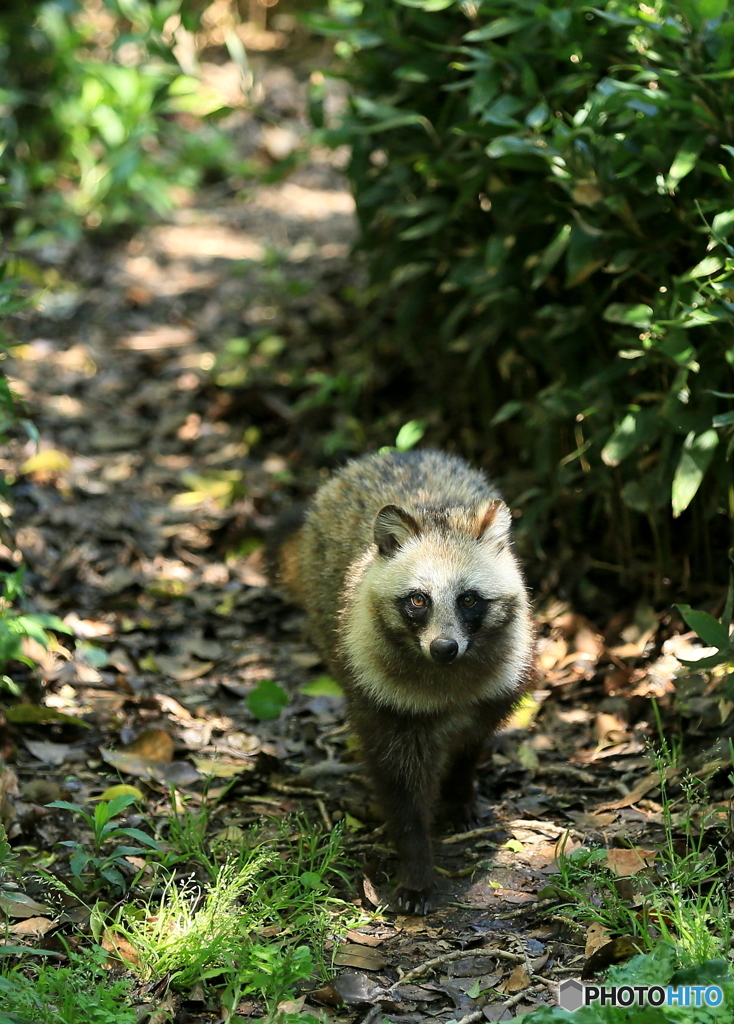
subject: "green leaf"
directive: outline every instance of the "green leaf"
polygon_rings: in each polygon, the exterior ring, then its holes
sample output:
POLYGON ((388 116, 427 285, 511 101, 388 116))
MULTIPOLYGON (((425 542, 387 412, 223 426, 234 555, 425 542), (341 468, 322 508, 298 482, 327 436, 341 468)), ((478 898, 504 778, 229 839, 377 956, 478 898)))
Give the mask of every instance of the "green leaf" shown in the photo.
POLYGON ((325 886, 321 876, 318 872, 308 871, 303 873, 299 876, 299 880, 305 888, 316 891, 324 888, 325 886))
POLYGON ((648 476, 639 480, 635 479, 628 481, 622 489, 621 494, 622 499, 627 507, 649 516, 667 503, 667 492, 665 488, 660 486, 659 481, 654 477, 648 476))
POLYGON ((94 826, 94 820, 91 815, 87 814, 82 808, 67 801, 62 800, 58 800, 45 805, 48 808, 53 808, 64 809, 76 814, 80 815, 87 821, 90 826, 94 826))
POLYGON ((123 875, 114 867, 110 866, 100 871, 101 876, 122 892, 124 892, 126 885, 123 875))
POLYGON ((432 235, 449 221, 449 215, 446 213, 440 213, 421 221, 414 225, 401 231, 398 236, 399 240, 408 241, 423 238, 432 235))
POLYGON ((70 869, 75 877, 80 878, 85 868, 92 859, 90 855, 83 851, 79 851, 72 855, 69 862, 70 869))
POLYGON ((720 650, 725 650, 730 646, 731 642, 728 632, 728 628, 707 612, 693 609, 688 604, 681 604, 676 607, 688 626, 696 632, 706 646, 714 647, 720 650))
POLYGON ((640 447, 654 443, 660 432, 662 425, 655 409, 635 410, 627 414, 616 428, 602 450, 601 455, 603 461, 606 465, 614 467, 618 465, 631 454, 640 447))
POLYGON ((82 642, 77 642, 75 646, 75 654, 87 664, 95 668, 101 668, 106 666, 109 662, 109 655, 107 651, 90 643, 82 642))
MULTIPOLYGON (((731 624, 734 613, 734 569, 730 569, 729 580, 729 584, 725 606, 721 620, 724 626, 728 629, 731 624)), ((730 552, 730 561, 733 560, 730 552)))
POLYGON ((683 178, 691 172, 695 166, 702 148, 704 140, 699 136, 690 135, 686 138, 676 154, 666 178, 666 187, 671 190, 675 189, 683 178))
MULTIPOLYGON (((4 944, 0 946, 0 956, 20 956, 24 955, 43 956, 49 955, 58 956, 58 952, 49 950, 35 949, 26 946, 22 947, 4 944)), ((8 1024, 18 1024, 18 1022, 6 1017, 8 1024)), ((1 1017, 0 1024, 4 1024, 1 1017)))
POLYGON ((648 305, 639 303, 633 304, 612 303, 605 308, 603 316, 606 321, 631 325, 641 328, 649 327, 654 310, 648 305))
POLYGON ((734 209, 730 210, 724 211, 715 216, 712 223, 712 230, 714 234, 725 238, 734 228, 734 209))
POLYGON ((697 0, 697 6, 699 15, 702 19, 707 20, 720 17, 728 7, 729 0, 697 0))
POLYGON ((65 714, 52 708, 37 705, 19 704, 5 710, 5 718, 14 724, 39 724, 52 722, 72 725, 87 728, 91 727, 88 723, 75 716, 65 714))
POLYGON ((510 400, 502 405, 490 421, 490 426, 496 426, 513 417, 523 410, 523 403, 518 400, 510 400))
POLYGON ((503 17, 493 21, 479 29, 473 30, 466 34, 463 39, 467 42, 477 42, 490 40, 511 34, 527 26, 533 24, 531 20, 524 17, 503 17))
POLYGON ((690 432, 685 439, 678 464, 675 471, 672 487, 672 502, 673 516, 678 517, 689 505, 699 488, 713 457, 714 452, 719 440, 716 430, 711 429, 700 433, 690 432))
POLYGON ((422 9, 428 12, 435 12, 444 10, 453 5, 454 0, 397 0, 397 2, 403 6, 422 9))
POLYGON ((323 675, 310 682, 305 684, 300 688, 300 692, 309 696, 342 696, 343 692, 339 684, 331 676, 323 675))
POLYGON ((549 274, 567 247, 572 229, 570 224, 565 224, 560 229, 552 241, 543 251, 539 261, 535 268, 531 284, 533 290, 537 289, 547 278, 549 274))
POLYGON ((108 818, 112 818, 118 815, 120 812, 136 802, 137 798, 134 794, 126 792, 115 796, 109 801, 108 808, 108 818))
POLYGON ((123 857, 143 855, 149 852, 141 848, 127 845, 118 845, 106 856, 104 862, 105 866, 111 864, 123 857))
POLYGON ((262 680, 253 691, 247 695, 246 702, 248 709, 258 720, 271 720, 277 718, 288 702, 288 697, 284 690, 273 680, 262 680))
POLYGON ((427 422, 422 420, 413 420, 406 423, 400 428, 395 440, 395 447, 400 451, 406 451, 414 447, 421 439, 424 435, 426 430, 427 422))
POLYGON ((588 279, 598 269, 606 263, 606 254, 602 246, 603 239, 599 237, 601 233, 588 231, 577 222, 572 228, 566 255, 566 273, 565 288, 573 288, 588 279))
POLYGON ((135 839, 154 850, 158 851, 160 847, 159 843, 141 830, 136 828, 126 828, 117 829, 117 835, 125 835, 135 839))
POLYGON ((726 652, 719 652, 719 653, 695 660, 690 660, 678 658, 681 664, 687 667, 698 669, 707 669, 731 662, 734 656, 730 655, 726 652))
POLYGON ((679 279, 684 282, 712 275, 722 268, 724 264, 722 260, 715 256, 707 256, 679 279))
MULTIPOLYGON (((528 138, 524 138, 513 135, 504 135, 496 138, 485 148, 485 152, 490 158, 497 159, 509 156, 533 156, 548 159, 551 154, 547 146, 542 146, 539 141, 528 138)), ((493 117, 492 122, 503 125, 508 124, 508 118, 501 117, 500 121, 493 117)), ((487 120, 491 120, 488 115, 487 120)))

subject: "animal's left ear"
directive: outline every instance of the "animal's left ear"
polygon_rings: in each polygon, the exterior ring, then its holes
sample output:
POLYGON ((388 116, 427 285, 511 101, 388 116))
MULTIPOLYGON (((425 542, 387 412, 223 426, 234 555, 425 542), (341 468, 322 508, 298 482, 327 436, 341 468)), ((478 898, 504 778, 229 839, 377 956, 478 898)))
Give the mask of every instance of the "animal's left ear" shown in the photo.
POLYGON ((476 525, 476 538, 484 543, 496 543, 505 541, 510 532, 511 524, 511 513, 505 502, 500 499, 490 499, 477 510, 475 521, 476 525))

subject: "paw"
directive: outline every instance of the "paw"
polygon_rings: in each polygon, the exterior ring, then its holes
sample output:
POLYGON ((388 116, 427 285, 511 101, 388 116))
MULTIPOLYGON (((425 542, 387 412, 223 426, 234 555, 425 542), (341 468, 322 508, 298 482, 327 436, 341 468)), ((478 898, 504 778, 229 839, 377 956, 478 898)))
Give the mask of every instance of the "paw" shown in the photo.
POLYGON ((393 901, 398 912, 408 915, 425 915, 432 909, 431 888, 416 889, 400 886, 396 889, 393 901))

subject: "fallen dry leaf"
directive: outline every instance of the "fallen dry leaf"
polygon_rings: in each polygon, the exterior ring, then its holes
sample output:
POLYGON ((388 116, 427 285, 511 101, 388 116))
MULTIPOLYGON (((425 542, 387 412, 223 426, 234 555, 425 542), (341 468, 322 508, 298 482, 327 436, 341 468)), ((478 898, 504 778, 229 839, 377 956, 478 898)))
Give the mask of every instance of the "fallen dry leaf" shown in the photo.
POLYGON ((331 982, 331 986, 338 994, 344 1003, 351 1005, 376 1002, 380 997, 384 997, 386 991, 370 978, 362 974, 354 972, 340 975, 331 982))
POLYGON ((531 979, 525 968, 522 964, 518 964, 504 982, 497 987, 497 991, 510 995, 523 991, 531 985, 531 979))
POLYGON ((11 926, 9 930, 13 935, 40 937, 46 934, 55 926, 57 922, 47 917, 37 916, 39 917, 30 917, 11 926))
POLYGON ((157 666, 162 673, 180 682, 191 681, 207 674, 215 665, 215 661, 199 661, 193 658, 171 656, 167 655, 156 654, 154 659, 157 666))
POLYGON ((107 959, 112 965, 119 964, 120 960, 135 967, 140 966, 140 955, 137 949, 123 936, 107 929, 103 935, 101 944, 103 949, 112 955, 107 959))
POLYGON ((622 849, 610 849, 606 851, 606 864, 614 874, 620 877, 627 877, 635 874, 645 869, 658 855, 657 851, 645 849, 622 849))
POLYGON ((585 955, 587 959, 600 948, 609 942, 609 929, 599 922, 594 922, 588 929, 586 934, 585 955))
POLYGON ((351 942, 360 945, 374 947, 378 946, 384 942, 386 936, 382 935, 365 934, 355 930, 351 930, 347 932, 347 939, 351 942))
POLYGON ((67 744, 61 744, 48 741, 36 741, 24 739, 24 744, 33 756, 44 763, 58 766, 62 764, 70 758, 70 754, 73 748, 67 744))
POLYGON ((171 737, 164 729, 152 728, 144 731, 137 737, 135 741, 122 749, 125 753, 134 754, 138 756, 157 763, 167 763, 171 761, 174 751, 174 745, 171 737))
POLYGON ((0 894, 0 907, 9 917, 26 918, 31 918, 38 915, 44 915, 50 912, 50 907, 36 901, 22 892, 3 890, 0 894))
POLYGON ((229 764, 218 760, 202 758, 192 756, 191 759, 198 771, 203 775, 216 778, 232 778, 249 771, 253 771, 254 765, 246 762, 242 762, 235 764, 229 764))
POLYGON ((627 935, 606 943, 597 949, 586 962, 581 974, 581 979, 587 979, 615 964, 624 962, 643 951, 640 947, 641 941, 627 935))
POLYGON ((651 775, 638 782, 628 794, 614 801, 598 805, 595 809, 595 814, 604 811, 615 810, 631 806, 644 796, 649 792, 660 785, 660 780, 658 775, 651 775))
POLYGON ((122 772, 142 778, 152 777, 156 769, 170 764, 174 751, 173 739, 164 731, 157 728, 143 732, 134 743, 125 748, 114 750, 100 746, 100 754, 105 761, 122 772))
POLYGON ((366 945, 348 943, 339 947, 334 957, 334 962, 337 966, 346 967, 351 967, 361 970, 377 971, 386 966, 388 962, 384 955, 379 951, 366 945))
POLYGON ((627 738, 628 733, 626 724, 616 715, 601 712, 596 715, 594 725, 594 732, 596 740, 600 744, 621 743, 627 738))

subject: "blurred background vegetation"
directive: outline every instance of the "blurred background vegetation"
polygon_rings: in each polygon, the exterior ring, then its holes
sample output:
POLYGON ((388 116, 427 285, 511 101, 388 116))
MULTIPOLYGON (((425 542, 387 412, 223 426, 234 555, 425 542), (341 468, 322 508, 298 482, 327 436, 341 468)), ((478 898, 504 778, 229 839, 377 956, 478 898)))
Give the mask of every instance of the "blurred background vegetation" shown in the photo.
MULTIPOLYGON (((279 5, 334 50, 310 80, 314 143, 350 147, 349 175, 361 228, 356 258, 366 262, 371 283, 354 301, 363 323, 357 351, 334 347, 330 379, 318 394, 301 395, 301 411, 328 403, 360 426, 326 447, 332 460, 395 440, 387 410, 400 409, 404 446, 418 442, 457 450, 498 476, 517 510, 519 534, 526 553, 554 566, 555 576, 637 594, 641 586, 660 601, 692 580, 725 583, 734 521, 734 246, 734 18, 726 0, 636 3, 610 0, 593 8, 574 0, 332 0, 279 5), (348 82, 350 104, 338 120, 324 112, 325 75, 348 82)), ((173 210, 178 196, 220 176, 247 178, 261 172, 241 157, 221 125, 232 100, 204 74, 192 33, 208 32, 239 69, 244 96, 253 84, 243 23, 265 25, 266 5, 195 0, 55 0, 8 4, 0 15, 0 222, 8 252, 32 254, 73 242, 86 232, 115 233, 173 210)), ((14 277, 18 259, 7 257, 0 301, 8 313, 23 299, 14 277)))

